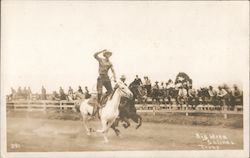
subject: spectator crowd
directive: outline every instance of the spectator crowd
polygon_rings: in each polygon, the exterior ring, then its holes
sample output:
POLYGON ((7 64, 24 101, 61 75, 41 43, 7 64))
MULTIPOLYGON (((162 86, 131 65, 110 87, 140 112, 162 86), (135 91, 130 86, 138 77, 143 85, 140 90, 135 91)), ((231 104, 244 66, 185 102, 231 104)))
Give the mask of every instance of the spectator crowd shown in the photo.
MULTIPOLYGON (((192 81, 189 76, 184 73, 179 73, 176 77, 175 81, 170 79, 166 82, 161 82, 155 81, 153 85, 148 76, 144 76, 143 81, 137 74, 132 84, 142 87, 143 91, 142 95, 144 95, 143 100, 139 100, 139 102, 145 104, 151 99, 153 104, 167 104, 174 105, 172 104, 181 105, 190 105, 194 107, 201 105, 206 105, 208 104, 218 106, 227 106, 233 109, 235 105, 243 105, 243 93, 235 83, 231 89, 227 84, 223 84, 217 87, 210 86, 206 87, 201 87, 198 89, 194 89, 192 85, 192 81)), ((42 86, 40 95, 39 93, 33 94, 29 86, 27 89, 26 87, 22 88, 20 87, 16 90, 13 88, 11 88, 11 94, 7 96, 9 100, 27 99, 34 100, 70 100, 85 99, 91 96, 87 86, 86 86, 83 91, 80 85, 75 92, 70 85, 67 92, 60 86, 58 92, 54 90, 52 94, 48 94, 44 86, 42 86)))
POLYGON ((11 88, 11 94, 7 96, 7 99, 10 100, 70 100, 85 99, 90 97, 90 95, 87 85, 84 90, 84 92, 81 87, 82 86, 79 86, 77 91, 75 91, 69 86, 67 94, 62 87, 59 87, 58 93, 57 91, 54 91, 50 94, 47 93, 47 91, 44 86, 42 86, 41 91, 41 93, 37 93, 33 94, 29 86, 27 90, 25 86, 23 89, 20 86, 17 91, 13 88, 11 88))
POLYGON ((183 105, 189 105, 194 108, 199 105, 211 105, 223 107, 221 106, 228 106, 231 110, 237 105, 243 105, 243 91, 239 89, 239 88, 235 83, 231 89, 227 84, 220 85, 217 87, 210 86, 206 87, 201 87, 195 90, 192 85, 192 81, 187 74, 183 73, 179 73, 176 77, 175 81, 170 79, 166 82, 161 82, 155 81, 153 85, 149 78, 145 75, 143 82, 137 75, 132 83, 136 85, 141 86, 145 91, 144 96, 139 102, 146 104, 148 101, 148 99, 151 99, 153 104, 166 104, 173 105, 173 104, 182 106, 183 105))

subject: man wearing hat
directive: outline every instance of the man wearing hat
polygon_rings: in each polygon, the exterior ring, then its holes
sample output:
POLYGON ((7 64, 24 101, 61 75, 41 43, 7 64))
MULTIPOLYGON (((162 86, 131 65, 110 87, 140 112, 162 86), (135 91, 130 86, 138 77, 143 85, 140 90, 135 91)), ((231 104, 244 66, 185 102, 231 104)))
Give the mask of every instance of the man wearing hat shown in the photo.
POLYGON ((151 96, 151 88, 152 90, 151 82, 148 77, 149 76, 144 76, 144 87, 145 87, 147 91, 147 94, 148 98, 150 94, 151 96))
POLYGON ((116 75, 114 70, 113 65, 109 59, 112 55, 112 52, 108 51, 106 50, 107 49, 103 50, 94 54, 95 59, 99 62, 99 75, 97 81, 97 100, 99 104, 99 107, 102 102, 102 100, 106 100, 104 99, 111 94, 113 90, 112 88, 111 81, 108 75, 108 71, 111 70, 111 73, 112 71, 114 81, 116 82, 116 75), (102 92, 103 85, 105 87, 107 91, 105 95, 102 98, 103 98, 101 101, 102 92), (104 58, 99 57, 100 53, 101 55, 102 53, 104 58))
POLYGON ((155 85, 153 86, 152 93, 152 102, 156 104, 160 104, 159 95, 159 90, 160 92, 159 87, 158 83, 160 82, 156 81, 155 81, 155 85))
POLYGON ((226 100, 225 99, 227 94, 228 94, 226 90, 221 87, 223 86, 218 86, 218 93, 217 94, 220 100, 220 104, 221 106, 225 106, 226 104, 226 100))
POLYGON ((216 91, 212 86, 209 86, 209 91, 208 89, 209 97, 209 102, 213 105, 217 104, 216 103, 217 92, 216 91))
POLYGON ((186 89, 181 85, 179 88, 177 100, 180 105, 186 104, 187 102, 187 95, 188 93, 186 89))
POLYGON ((125 84, 126 78, 126 76, 124 75, 123 74, 120 78, 120 80, 127 86, 126 82, 125 84))

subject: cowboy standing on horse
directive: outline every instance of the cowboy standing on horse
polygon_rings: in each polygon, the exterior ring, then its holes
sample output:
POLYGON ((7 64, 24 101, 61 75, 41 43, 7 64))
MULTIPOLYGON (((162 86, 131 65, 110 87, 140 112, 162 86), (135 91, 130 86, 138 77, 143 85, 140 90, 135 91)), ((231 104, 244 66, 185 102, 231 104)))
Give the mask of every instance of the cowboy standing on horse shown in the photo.
POLYGON ((112 52, 106 50, 106 49, 104 50, 103 50, 94 54, 95 59, 99 62, 99 75, 97 79, 97 98, 99 109, 102 105, 104 100, 111 94, 113 90, 112 88, 111 81, 108 75, 108 71, 111 70, 113 74, 113 78, 116 83, 116 75, 114 70, 113 65, 109 59, 112 55, 112 52), (103 86, 105 87, 107 91, 105 95, 102 98, 102 92, 103 86), (100 53, 101 55, 102 53, 104 58, 99 57, 100 53))

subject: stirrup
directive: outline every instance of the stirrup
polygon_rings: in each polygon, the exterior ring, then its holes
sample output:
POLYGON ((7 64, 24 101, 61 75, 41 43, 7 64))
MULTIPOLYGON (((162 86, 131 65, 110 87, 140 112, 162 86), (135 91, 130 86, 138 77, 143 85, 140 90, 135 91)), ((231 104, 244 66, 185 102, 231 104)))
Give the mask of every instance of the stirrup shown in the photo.
POLYGON ((97 105, 97 108, 102 108, 104 106, 100 103, 97 103, 96 107, 97 105))

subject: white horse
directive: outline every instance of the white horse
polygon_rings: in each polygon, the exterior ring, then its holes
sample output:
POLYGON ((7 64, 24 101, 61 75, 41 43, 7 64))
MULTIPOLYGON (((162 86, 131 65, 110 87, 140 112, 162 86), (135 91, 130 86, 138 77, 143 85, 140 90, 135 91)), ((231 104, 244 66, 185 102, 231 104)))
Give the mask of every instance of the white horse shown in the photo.
MULTIPOLYGON (((107 136, 106 135, 109 129, 119 114, 119 106, 121 97, 125 97, 129 98, 133 97, 133 94, 132 93, 126 85, 122 82, 118 82, 115 87, 115 91, 112 97, 108 99, 108 100, 105 107, 99 110, 102 127, 102 129, 96 131, 103 133, 104 141, 107 142, 108 142, 107 136)), ((93 106, 89 105, 88 103, 89 99, 87 99, 83 101, 80 106, 80 111, 83 119, 83 123, 85 127, 88 136, 89 134, 90 136, 90 132, 92 132, 91 128, 88 127, 88 115, 92 116, 93 110, 93 106)))

